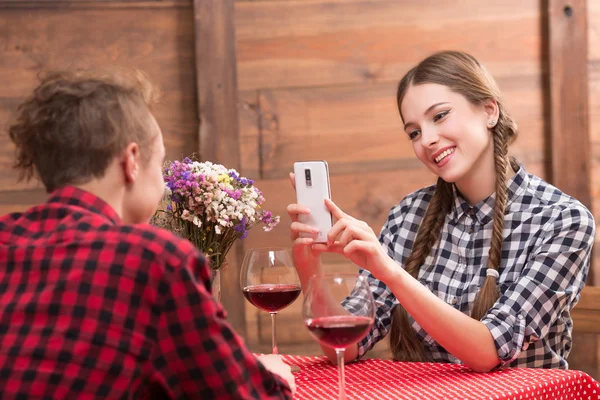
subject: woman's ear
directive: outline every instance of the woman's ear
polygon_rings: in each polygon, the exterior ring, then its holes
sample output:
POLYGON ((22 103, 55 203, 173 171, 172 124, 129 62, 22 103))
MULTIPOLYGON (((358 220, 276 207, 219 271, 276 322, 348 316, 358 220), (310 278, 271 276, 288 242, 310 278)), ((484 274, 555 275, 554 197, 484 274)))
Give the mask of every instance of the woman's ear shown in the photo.
POLYGON ((486 100, 483 105, 484 109, 485 114, 486 112, 487 126, 489 129, 493 128, 497 124, 499 117, 499 107, 497 101, 493 99, 486 100))
POLYGON ((126 183, 134 183, 138 175, 140 158, 139 151, 139 147, 137 143, 133 142, 127 145, 122 154, 122 159, 123 171, 126 183))

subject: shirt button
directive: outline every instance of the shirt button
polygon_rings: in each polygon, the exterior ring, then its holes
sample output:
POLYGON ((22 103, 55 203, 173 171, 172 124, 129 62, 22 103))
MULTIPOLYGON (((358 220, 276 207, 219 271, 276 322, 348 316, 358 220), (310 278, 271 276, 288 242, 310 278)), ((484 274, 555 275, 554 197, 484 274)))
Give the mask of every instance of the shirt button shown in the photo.
POLYGON ((473 228, 469 228, 468 231, 469 234, 473 233, 473 228))
POLYGON ((457 298, 455 297, 451 300, 451 304, 454 305, 458 304, 457 303, 457 298))
POLYGON ((521 314, 518 314, 517 317, 520 321, 521 320, 525 317, 521 314))

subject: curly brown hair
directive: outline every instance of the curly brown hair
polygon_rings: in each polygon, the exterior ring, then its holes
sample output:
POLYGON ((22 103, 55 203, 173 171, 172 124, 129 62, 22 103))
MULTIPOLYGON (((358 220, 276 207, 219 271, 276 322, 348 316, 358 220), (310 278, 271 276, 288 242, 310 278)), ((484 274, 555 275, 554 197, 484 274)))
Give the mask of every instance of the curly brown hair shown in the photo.
MULTIPOLYGON (((495 100, 499 108, 499 118, 495 126, 490 130, 493 137, 496 178, 495 188, 496 196, 494 208, 493 230, 489 255, 489 268, 498 269, 501 261, 502 235, 504 224, 504 211, 507 200, 507 192, 506 183, 508 178, 507 169, 509 164, 515 172, 519 168, 515 160, 508 157, 508 147, 516 138, 518 133, 516 124, 508 114, 502 102, 499 89, 495 81, 483 66, 473 57, 465 53, 454 51, 442 51, 434 54, 424 60, 406 74, 399 84, 397 94, 398 110, 409 88, 414 85, 429 83, 444 85, 454 92, 462 95, 473 104, 482 104, 490 99, 495 100)), ((418 231, 411 253, 404 262, 404 267, 413 277, 417 278, 421 267, 432 248, 439 238, 439 234, 453 201, 452 185, 438 177, 436 189, 418 231)), ((426 361, 423 346, 411 326, 407 311, 400 305, 394 309, 390 334, 390 345, 394 359, 405 361, 426 361)), ((476 298, 471 316, 479 321, 500 296, 495 276, 487 276, 483 286, 476 298)))
POLYGON ((85 183, 94 178, 102 178, 109 164, 129 143, 135 142, 140 146, 142 163, 147 162, 151 154, 150 145, 155 138, 151 133, 150 123, 151 119, 150 108, 158 99, 158 90, 140 70, 113 69, 90 71, 58 71, 48 73, 33 92, 18 108, 16 118, 7 131, 16 148, 16 158, 14 167, 20 171, 20 179, 28 180, 37 175, 49 192, 66 185, 85 183))

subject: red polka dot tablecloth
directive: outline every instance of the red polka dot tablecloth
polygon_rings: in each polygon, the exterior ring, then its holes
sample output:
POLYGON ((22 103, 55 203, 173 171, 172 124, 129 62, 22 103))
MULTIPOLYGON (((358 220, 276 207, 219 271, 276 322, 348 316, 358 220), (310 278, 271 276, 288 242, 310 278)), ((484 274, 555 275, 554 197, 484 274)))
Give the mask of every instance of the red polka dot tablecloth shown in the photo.
MULTIPOLYGON (((346 392, 349 400, 356 399, 493 399, 526 400, 537 399, 570 399, 600 400, 600 384, 583 372, 574 370, 537 369, 521 368, 503 369, 488 373, 475 373, 464 365, 437 363, 406 363, 383 360, 369 359, 345 366, 346 384, 346 392)), ((337 367, 333 365, 324 357, 312 357, 285 355, 284 359, 288 364, 300 366, 300 370, 294 374, 296 379, 297 391, 295 399, 325 400, 338 398, 337 367)))

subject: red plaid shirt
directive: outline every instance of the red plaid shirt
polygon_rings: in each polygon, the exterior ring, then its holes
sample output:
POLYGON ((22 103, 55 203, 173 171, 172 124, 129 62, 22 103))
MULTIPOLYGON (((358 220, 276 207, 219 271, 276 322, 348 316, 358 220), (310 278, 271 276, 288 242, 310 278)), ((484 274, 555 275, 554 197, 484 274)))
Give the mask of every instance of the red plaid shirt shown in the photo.
POLYGON ((219 399, 224 398, 291 398, 290 390, 285 382, 265 369, 250 352, 225 320, 225 312, 209 293, 209 271, 204 258, 190 243, 162 230, 146 225, 124 225, 110 205, 89 193, 70 186, 53 192, 47 203, 23 212, 0 217, 0 392, 2 398, 146 398, 150 397, 219 399))

